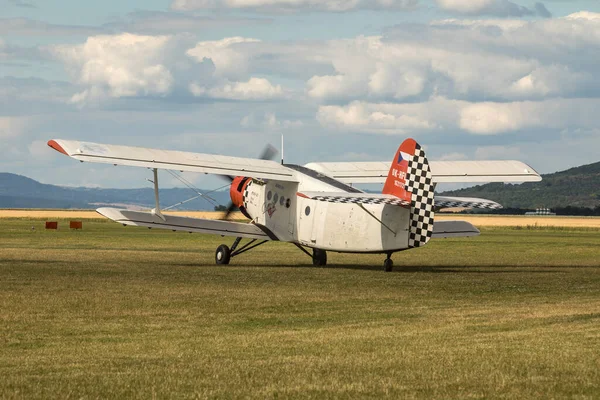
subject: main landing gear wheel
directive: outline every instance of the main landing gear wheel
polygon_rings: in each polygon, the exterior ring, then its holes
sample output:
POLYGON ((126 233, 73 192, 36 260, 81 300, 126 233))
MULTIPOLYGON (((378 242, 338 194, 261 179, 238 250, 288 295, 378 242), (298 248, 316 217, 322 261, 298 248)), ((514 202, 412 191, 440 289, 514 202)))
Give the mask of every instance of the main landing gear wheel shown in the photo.
POLYGON ((387 272, 391 272, 393 269, 393 263, 392 259, 388 256, 388 257, 384 262, 384 271, 387 272))
POLYGON ((317 267, 322 267, 326 266, 327 262, 327 255, 326 251, 318 249, 313 249, 313 265, 317 267))
POLYGON ((221 265, 228 265, 230 261, 231 256, 231 252, 228 246, 224 244, 221 244, 217 249, 215 254, 215 258, 216 264, 221 265))

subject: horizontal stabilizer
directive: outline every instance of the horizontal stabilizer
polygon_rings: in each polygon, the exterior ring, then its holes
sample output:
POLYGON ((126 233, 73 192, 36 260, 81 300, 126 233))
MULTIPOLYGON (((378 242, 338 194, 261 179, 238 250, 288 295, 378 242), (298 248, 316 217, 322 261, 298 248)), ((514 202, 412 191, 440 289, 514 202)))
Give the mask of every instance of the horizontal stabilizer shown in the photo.
POLYGON ((406 207, 410 207, 410 202, 399 198, 393 195, 383 194, 357 193, 331 192, 298 192, 297 195, 302 197, 325 202, 352 204, 386 204, 406 207))
POLYGON ((435 221, 434 224, 434 228, 432 238, 440 238, 463 237, 478 236, 480 233, 480 231, 470 223, 465 221, 435 221))
POLYGON ((169 215, 163 215, 164 220, 158 216, 149 212, 132 211, 123 209, 107 208, 100 208, 95 210, 102 215, 116 222, 126 225, 180 231, 199 233, 216 234, 227 236, 241 237, 253 239, 273 240, 257 226, 253 224, 227 221, 202 219, 169 215))
POLYGON ((500 204, 490 200, 475 198, 453 197, 439 196, 435 196, 435 208, 467 208, 490 209, 500 209, 504 208, 500 204))

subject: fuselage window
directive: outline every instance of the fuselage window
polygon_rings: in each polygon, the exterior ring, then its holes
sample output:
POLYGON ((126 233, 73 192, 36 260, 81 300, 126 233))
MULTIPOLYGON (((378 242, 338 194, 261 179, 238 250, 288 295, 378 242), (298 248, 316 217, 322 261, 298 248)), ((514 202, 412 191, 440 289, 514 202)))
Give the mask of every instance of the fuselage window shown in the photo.
POLYGON ((285 202, 285 197, 283 196, 281 196, 279 202, 280 206, 283 206, 285 202))
POLYGON ((268 191, 267 195, 267 199, 270 201, 272 197, 272 192, 270 191, 268 191))
POLYGON ((273 197, 273 203, 275 203, 276 204, 279 198, 279 197, 278 193, 275 193, 273 197))
POLYGON ((305 215, 308 216, 310 215, 311 210, 309 206, 308 205, 305 209, 305 215))

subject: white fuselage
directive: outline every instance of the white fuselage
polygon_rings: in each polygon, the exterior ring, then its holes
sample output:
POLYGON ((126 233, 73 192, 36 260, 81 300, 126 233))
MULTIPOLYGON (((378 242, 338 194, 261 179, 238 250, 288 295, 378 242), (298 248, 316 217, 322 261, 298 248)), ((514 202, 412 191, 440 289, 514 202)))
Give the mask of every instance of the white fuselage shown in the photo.
POLYGON ((318 192, 361 192, 356 189, 333 180, 303 167, 288 166, 297 169, 298 183, 254 180, 249 184, 244 200, 246 210, 254 223, 262 227, 279 240, 294 242, 306 246, 330 251, 372 253, 395 251, 408 248, 408 236, 409 210, 402 207, 384 204, 370 205, 332 203, 310 199, 297 195, 303 191, 318 192))

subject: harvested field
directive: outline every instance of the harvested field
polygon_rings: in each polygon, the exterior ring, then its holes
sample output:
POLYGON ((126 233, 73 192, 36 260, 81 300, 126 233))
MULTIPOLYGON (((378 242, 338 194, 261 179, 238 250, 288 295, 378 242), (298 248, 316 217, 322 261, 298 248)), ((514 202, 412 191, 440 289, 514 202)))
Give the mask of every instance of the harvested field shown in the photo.
MULTIPOLYGON (((513 226, 561 227, 578 228, 600 228, 600 217, 580 217, 558 216, 497 216, 483 215, 479 216, 458 214, 454 215, 448 214, 436 214, 436 220, 465 220, 479 227, 486 226, 506 227, 513 226)), ((103 219, 104 217, 92 210, 0 210, 0 218, 20 218, 43 219, 103 219)), ((223 213, 204 211, 183 211, 181 212, 166 212, 165 215, 176 215, 210 219, 218 219, 223 213)), ((231 219, 244 219, 245 217, 240 213, 233 213, 231 219)))
POLYGON ((600 217, 543 216, 521 216, 483 215, 479 216, 458 214, 454 215, 446 215, 436 214, 435 218, 438 220, 462 220, 467 221, 476 226, 503 227, 518 226, 556 227, 579 228, 600 228, 600 217))
MULTIPOLYGON (((43 219, 104 219, 104 217, 93 210, 35 210, 13 209, 15 210, 0 209, 0 218, 20 218, 43 219)), ((219 212, 203 211, 183 211, 181 212, 164 212, 165 215, 173 215, 188 216, 197 218, 216 219, 220 217, 223 214, 219 212)), ((231 216, 232 219, 244 219, 245 217, 240 212, 234 212, 231 216)))

